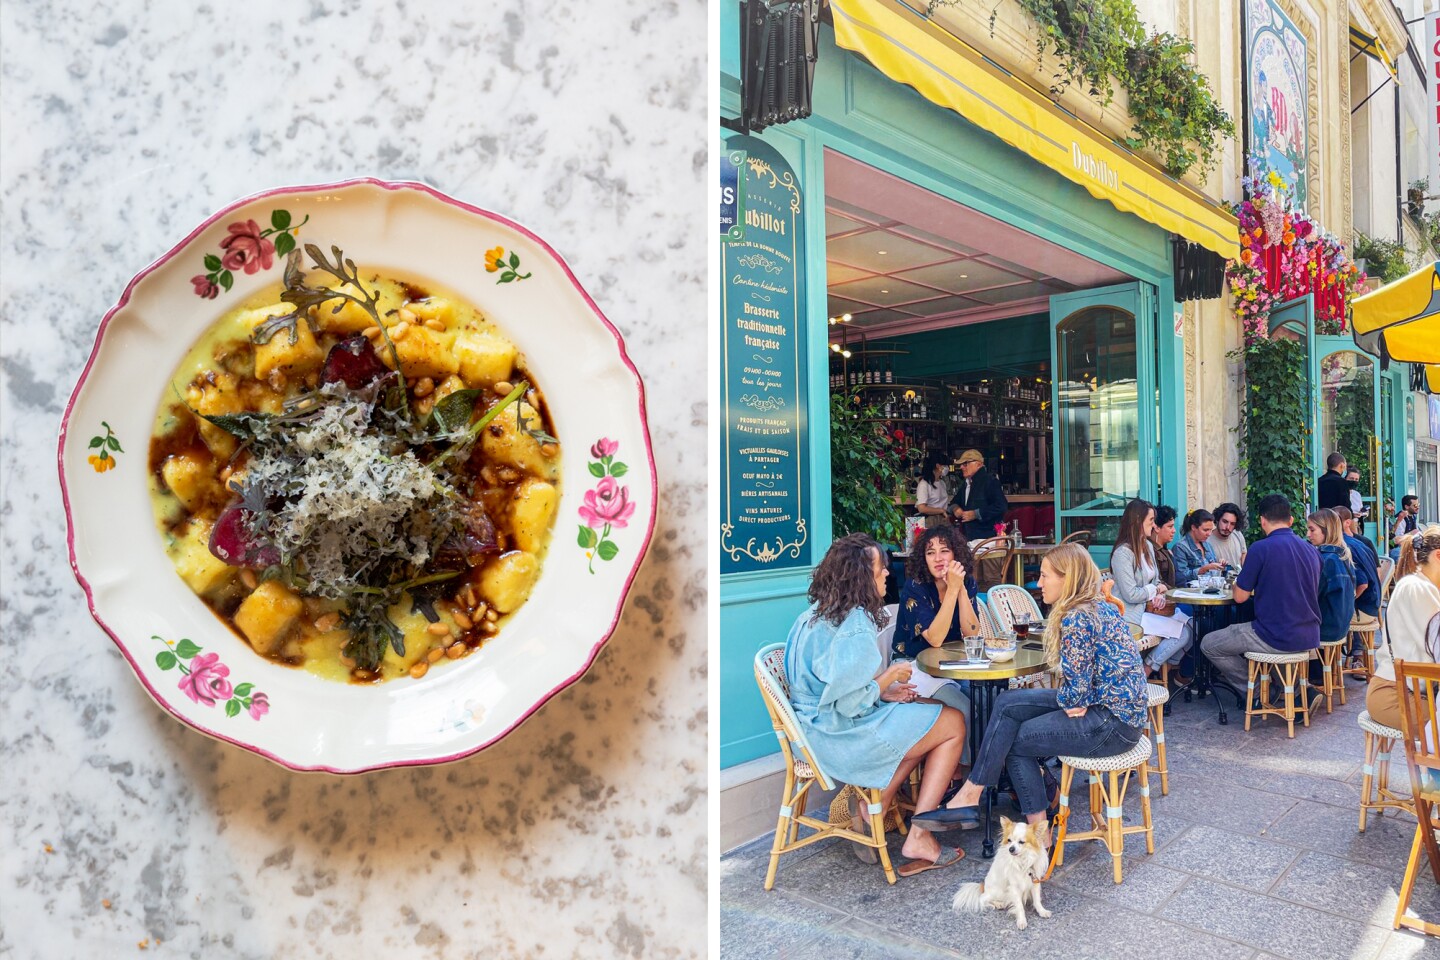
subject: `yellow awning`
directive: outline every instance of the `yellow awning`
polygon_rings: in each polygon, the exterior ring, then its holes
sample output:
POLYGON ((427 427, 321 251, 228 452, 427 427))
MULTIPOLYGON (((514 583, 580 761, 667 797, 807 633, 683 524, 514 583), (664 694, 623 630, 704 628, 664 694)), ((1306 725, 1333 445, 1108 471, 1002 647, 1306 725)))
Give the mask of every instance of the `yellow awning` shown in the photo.
POLYGON ((1381 62, 1399 84, 1398 70, 1394 59, 1379 38, 1358 26, 1352 17, 1349 29, 1350 44, 1352 49, 1369 56, 1381 62))
POLYGON ((1427 364, 1424 369, 1426 388, 1428 393, 1435 394, 1440 394, 1440 365, 1432 364, 1427 364))
POLYGON ((1419 270, 1352 301, 1351 316, 1354 341, 1363 349, 1377 356, 1400 362, 1440 364, 1440 263, 1432 263, 1419 270))
POLYGON ((1239 256, 1238 225, 1234 217, 1203 195, 1172 178, 1095 129, 1056 106, 1049 98, 997 66, 969 45, 898 0, 831 0, 837 44, 862 55, 890 79, 911 86, 934 103, 952 110, 1124 212, 1135 215, 1231 260, 1239 256))

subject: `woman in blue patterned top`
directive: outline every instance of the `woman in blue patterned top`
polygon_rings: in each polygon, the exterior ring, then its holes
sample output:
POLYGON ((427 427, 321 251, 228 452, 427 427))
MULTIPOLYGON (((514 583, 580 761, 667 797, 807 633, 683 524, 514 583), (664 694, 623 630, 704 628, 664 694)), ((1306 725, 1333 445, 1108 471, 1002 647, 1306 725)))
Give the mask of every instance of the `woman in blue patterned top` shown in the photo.
POLYGON ((1060 755, 1087 757, 1109 756, 1125 752, 1140 740, 1146 720, 1147 690, 1140 655, 1127 623, 1113 606, 1102 601, 1099 572, 1085 547, 1073 543, 1058 546, 1043 559, 1039 583, 1044 600, 1052 606, 1045 634, 1046 651, 1052 663, 1058 662, 1062 685, 1057 689, 1014 689, 998 695, 976 762, 967 781, 946 807, 914 816, 914 821, 929 830, 955 824, 967 830, 979 825, 978 803, 984 788, 996 786, 1002 766, 1008 773, 1023 813, 1032 824, 1044 821, 1048 804, 1039 758, 1060 755))

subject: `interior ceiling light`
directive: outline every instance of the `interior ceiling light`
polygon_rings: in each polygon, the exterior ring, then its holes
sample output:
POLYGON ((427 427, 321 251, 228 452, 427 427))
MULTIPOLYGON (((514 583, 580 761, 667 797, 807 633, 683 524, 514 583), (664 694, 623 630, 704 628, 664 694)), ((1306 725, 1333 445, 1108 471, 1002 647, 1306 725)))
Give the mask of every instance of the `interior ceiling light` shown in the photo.
POLYGON ((878 250, 877 253, 879 255, 887 255, 887 251, 885 250, 878 250))
POLYGON ((888 294, 890 291, 887 289, 882 289, 879 291, 883 294, 888 294))
POLYGON ((841 353, 844 358, 850 358, 852 355, 851 351, 847 350, 843 350, 841 353))
POLYGON ((840 318, 842 322, 847 322, 851 321, 852 317, 851 313, 845 313, 840 318))
POLYGON ((830 343, 830 349, 835 352, 840 352, 841 348, 839 344, 835 343, 830 343))

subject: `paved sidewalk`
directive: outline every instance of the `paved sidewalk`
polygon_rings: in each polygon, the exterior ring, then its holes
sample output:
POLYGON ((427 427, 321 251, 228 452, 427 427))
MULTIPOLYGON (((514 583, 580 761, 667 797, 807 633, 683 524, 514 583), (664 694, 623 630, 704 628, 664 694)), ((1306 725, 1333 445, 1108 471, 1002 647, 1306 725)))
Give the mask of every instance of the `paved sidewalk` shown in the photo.
MULTIPOLYGON (((1348 705, 1327 716, 1321 705, 1311 726, 1287 740, 1284 725, 1271 718, 1245 733, 1242 715, 1231 708, 1229 726, 1218 726, 1213 699, 1176 702, 1166 725, 1171 795, 1160 796, 1158 776, 1151 779, 1156 853, 1146 857, 1142 835, 1127 836, 1124 884, 1113 885, 1110 856, 1096 843, 1069 846, 1065 864, 1046 885, 1044 900, 1055 916, 1018 931, 1008 912, 954 915, 949 903, 960 882, 982 879, 989 862, 981 859, 979 830, 941 836, 967 852, 958 866, 886 885, 881 867, 861 864, 842 841, 827 841, 782 857, 774 891, 763 890, 771 839, 764 837, 721 858, 721 949, 724 958, 968 958, 1034 960, 1129 957, 1327 960, 1392 960, 1440 956, 1440 941, 1389 928, 1413 832, 1414 818, 1392 812, 1370 818, 1365 835, 1357 831, 1364 735, 1355 721, 1363 707, 1363 685, 1351 682, 1348 705)), ((1423 865, 1411 910, 1440 922, 1440 890, 1423 865)), ((1138 791, 1132 782, 1126 801, 1126 823, 1139 823, 1138 791)), ((1077 817, 1083 817, 1089 800, 1083 787, 1071 799, 1077 817)), ((1407 779, 1401 753, 1393 765, 1392 782, 1404 785, 1407 779)), ((890 845, 898 865, 898 838, 890 845)))

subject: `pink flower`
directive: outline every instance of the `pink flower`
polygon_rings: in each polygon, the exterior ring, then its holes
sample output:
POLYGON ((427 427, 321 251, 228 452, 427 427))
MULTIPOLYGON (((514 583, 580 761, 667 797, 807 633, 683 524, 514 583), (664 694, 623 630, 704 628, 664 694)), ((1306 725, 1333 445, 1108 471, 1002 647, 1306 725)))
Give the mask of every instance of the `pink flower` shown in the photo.
POLYGON ((207 299, 215 299, 219 292, 219 287, 206 275, 197 275, 191 278, 191 281, 194 286, 194 291, 197 295, 207 299))
POLYGON ((249 712, 253 719, 258 720, 268 712, 269 708, 268 698, 263 692, 255 692, 252 697, 249 712))
POLYGON ((225 253, 221 261, 224 268, 233 271, 243 269, 246 274, 253 274, 262 269, 270 269, 273 264, 274 245, 262 236, 260 228, 254 219, 242 223, 233 223, 228 226, 229 235, 219 243, 225 253))
POLYGON ((579 508, 580 515, 590 528, 599 528, 607 524, 617 528, 624 528, 635 509, 635 504, 628 502, 628 489, 617 484, 613 477, 603 477, 595 490, 586 492, 584 496, 584 505, 579 508))
POLYGON ((194 701, 206 706, 214 706, 218 700, 227 700, 231 697, 233 690, 232 684, 226 679, 229 673, 228 667, 220 663, 218 654, 212 653, 198 655, 191 661, 189 674, 181 678, 179 688, 194 701))
POLYGON ((602 438, 592 445, 590 452, 591 457, 597 460, 607 456, 612 456, 618 449, 618 442, 606 438, 602 438))

